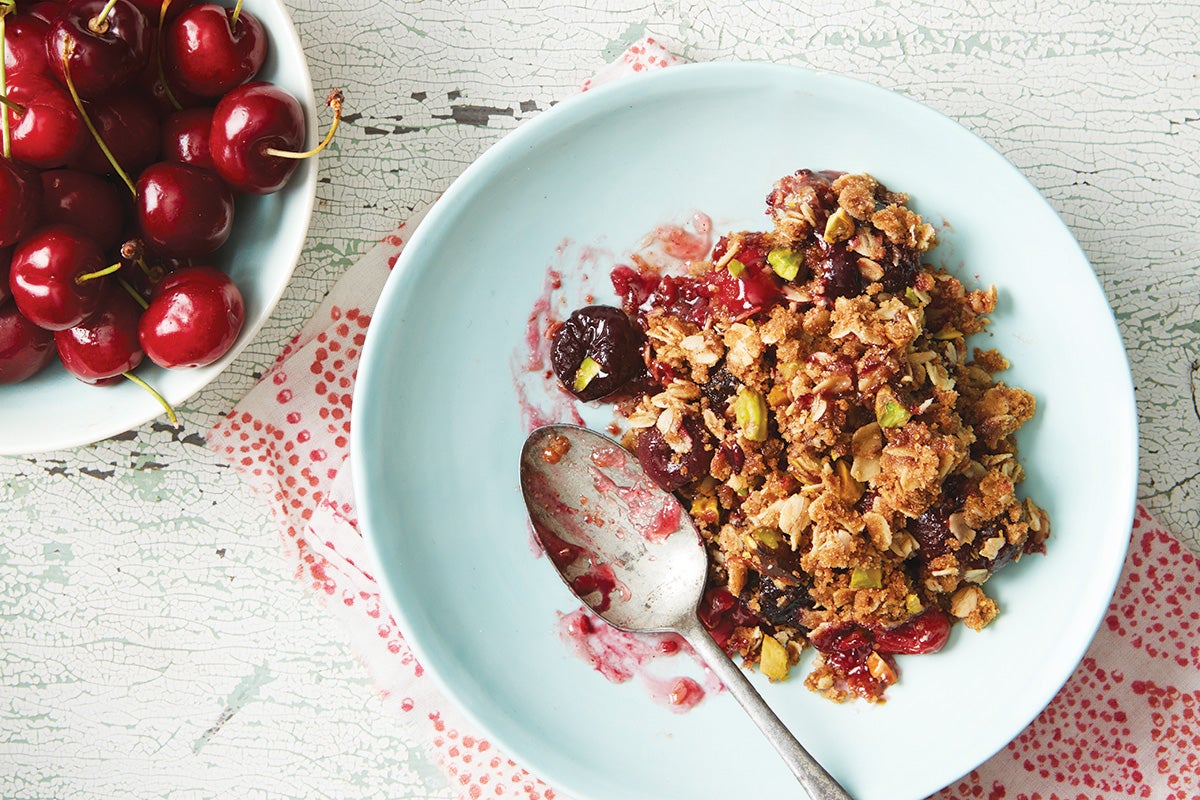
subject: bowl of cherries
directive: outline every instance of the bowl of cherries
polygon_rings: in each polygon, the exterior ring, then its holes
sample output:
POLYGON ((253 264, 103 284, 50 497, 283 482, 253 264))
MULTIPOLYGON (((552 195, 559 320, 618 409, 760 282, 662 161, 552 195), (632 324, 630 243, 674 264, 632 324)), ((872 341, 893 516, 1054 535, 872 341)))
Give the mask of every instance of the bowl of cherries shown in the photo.
POLYGON ((328 95, 329 134, 318 136, 318 108, 300 43, 281 0, 0 0, 4 53, 0 82, 0 399, 0 454, 24 454, 87 444, 124 432, 161 415, 175 422, 174 408, 211 381, 261 328, 282 295, 303 248, 315 196, 316 155, 331 139, 341 114, 341 93, 328 95))

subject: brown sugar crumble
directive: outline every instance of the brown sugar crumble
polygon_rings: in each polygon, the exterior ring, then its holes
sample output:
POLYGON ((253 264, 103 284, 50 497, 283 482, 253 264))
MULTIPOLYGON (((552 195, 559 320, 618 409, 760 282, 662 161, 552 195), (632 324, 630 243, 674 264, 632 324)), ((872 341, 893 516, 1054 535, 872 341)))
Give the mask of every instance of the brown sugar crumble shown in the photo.
MULTIPOLYGON (((872 176, 803 170, 778 180, 766 199, 772 230, 733 232, 719 238, 706 260, 690 262, 686 275, 670 275, 643 257, 613 271, 624 312, 641 328, 641 375, 612 397, 627 426, 624 440, 656 481, 682 498, 709 549, 711 570, 701 618, 723 646, 777 681, 785 678, 810 644, 818 651, 805 684, 832 699, 880 700, 899 675, 894 656, 940 650, 955 622, 979 631, 1000 613, 985 584, 997 570, 1043 548, 1051 527, 1045 511, 1015 491, 1024 478, 1014 434, 1036 412, 1034 396, 997 378, 1009 365, 997 350, 968 350, 967 337, 984 330, 996 303, 996 289, 970 290, 955 276, 922 261, 936 242, 936 230, 907 206, 908 196, 890 191, 872 176)), ((598 350, 593 363, 607 370, 612 356, 598 350)))

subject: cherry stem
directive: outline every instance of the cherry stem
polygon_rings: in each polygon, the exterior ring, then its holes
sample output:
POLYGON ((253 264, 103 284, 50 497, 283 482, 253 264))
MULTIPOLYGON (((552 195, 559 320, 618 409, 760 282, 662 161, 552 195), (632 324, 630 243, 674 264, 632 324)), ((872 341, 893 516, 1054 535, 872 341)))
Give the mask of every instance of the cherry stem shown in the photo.
MULTIPOLYGON (((18 117, 24 116, 27 110, 26 106, 11 100, 2 94, 0 94, 0 104, 16 113, 18 117)), ((3 25, 0 23, 0 35, 3 35, 3 25)))
POLYGON ((75 279, 75 284, 81 284, 88 281, 97 279, 106 276, 115 272, 121 268, 122 264, 118 262, 107 267, 93 272, 80 274, 75 279))
POLYGON ((75 46, 75 39, 68 34, 64 39, 63 53, 60 55, 67 87, 84 122, 110 164, 136 198, 136 189, 133 183, 117 161, 99 133, 89 116, 78 93, 71 75, 70 66, 70 59, 74 52, 75 46))
POLYGON ((305 159, 316 155, 326 148, 331 142, 340 123, 343 109, 344 95, 341 89, 333 89, 327 98, 326 103, 334 112, 334 117, 330 129, 321 143, 311 150, 301 152, 285 151, 268 147, 261 150, 264 154, 281 158, 298 159, 305 159))
POLYGON ((128 371, 121 374, 127 379, 138 385, 152 395, 160 404, 164 409, 171 424, 178 429, 179 425, 178 420, 174 410, 164 397, 145 381, 128 371))
POLYGON ((166 98, 177 111, 182 110, 182 106, 175 96, 169 85, 166 75, 162 57, 162 34, 166 16, 172 0, 163 0, 160 9, 158 24, 158 33, 155 43, 155 56, 159 81, 162 85, 166 98))
POLYGON ((243 1, 244 0, 237 0, 231 16, 231 29, 236 28, 238 21, 243 1))
POLYGON ((144 310, 148 309, 148 303, 144 297, 130 284, 124 278, 118 277, 117 281, 124 289, 139 305, 144 310))
POLYGON ((96 34, 101 35, 107 33, 110 27, 108 21, 108 17, 118 0, 109 0, 97 15, 89 20, 87 26, 90 31, 96 34))
MULTIPOLYGON (((5 0, 0 6, 0 94, 7 96, 8 89, 7 84, 6 51, 6 16, 13 11, 15 3, 5 0)), ((11 158, 11 132, 8 111, 0 114, 0 136, 3 158, 11 158)), ((10 108, 9 101, 5 100, 5 107, 10 108)), ((19 113, 24 115, 23 108, 19 113)))

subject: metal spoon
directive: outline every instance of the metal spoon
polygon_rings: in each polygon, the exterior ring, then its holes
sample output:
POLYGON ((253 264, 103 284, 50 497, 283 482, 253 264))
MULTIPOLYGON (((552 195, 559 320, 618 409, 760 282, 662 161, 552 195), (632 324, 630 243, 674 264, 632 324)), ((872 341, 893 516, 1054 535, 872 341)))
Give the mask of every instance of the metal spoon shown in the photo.
POLYGON ((607 436, 574 425, 548 425, 532 431, 521 452, 520 483, 536 536, 572 592, 604 620, 619 629, 632 632, 676 632, 690 644, 734 696, 773 745, 812 800, 853 800, 831 775, 805 750, 700 622, 696 612, 707 576, 707 554, 695 525, 674 496, 658 487, 643 471, 637 458, 607 436))

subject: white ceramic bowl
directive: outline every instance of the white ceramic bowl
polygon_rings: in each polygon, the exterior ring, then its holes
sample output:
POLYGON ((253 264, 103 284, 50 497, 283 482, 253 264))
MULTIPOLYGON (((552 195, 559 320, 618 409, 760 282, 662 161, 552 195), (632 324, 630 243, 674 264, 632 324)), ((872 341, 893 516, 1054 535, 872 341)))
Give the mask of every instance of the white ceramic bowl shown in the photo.
MULTIPOLYGON (((711 214, 717 230, 766 224, 764 198, 775 180, 802 167, 871 172, 892 188, 910 193, 916 208, 934 222, 948 221, 937 256, 971 283, 996 284, 1001 297, 987 341, 1013 361, 1005 379, 1035 394, 1040 411, 1020 436, 1028 493, 1049 510, 1055 528, 1046 556, 1025 558, 988 583, 1003 613, 981 634, 957 627, 947 648, 937 655, 900 658, 902 676, 885 705, 835 705, 806 690, 799 679, 771 686, 754 674, 761 692, 798 737, 858 800, 916 800, 970 771, 1018 734, 1058 691, 1084 654, 1109 601, 1125 555, 1135 501, 1136 422, 1130 373, 1111 312, 1092 270, 1068 229, 1028 181, 993 149, 956 123, 908 99, 852 79, 774 65, 716 64, 677 67, 606 86, 564 102, 506 137, 461 176, 418 228, 388 282, 369 332, 355 395, 352 455, 360 518, 392 609, 420 659, 446 690, 506 751, 577 800, 660 800, 664 798, 797 797, 794 780, 728 694, 713 695, 687 714, 675 715, 654 704, 638 683, 611 685, 556 637, 556 612, 579 608, 547 561, 532 555, 518 480, 518 456, 525 434, 509 368, 550 265, 578 269, 582 255, 592 255, 590 289, 607 301, 605 247, 620 256, 660 223, 687 221, 695 210, 711 214)), ((611 409, 583 409, 593 426, 611 418, 611 409)))
MULTIPOLYGON (((317 173, 315 158, 302 161, 287 186, 278 193, 261 197, 239 196, 236 201, 234 229, 229 240, 212 259, 234 279, 245 299, 245 325, 232 349, 216 363, 192 370, 164 370, 146 360, 135 373, 155 387, 174 406, 198 392, 232 362, 269 317, 289 281, 303 247, 313 207, 317 173)), ((93 387, 74 379, 56 361, 33 378, 18 384, 0 386, 0 454, 19 455, 87 444, 113 436, 164 414, 163 409, 150 394, 128 381, 105 387, 93 387)), ((284 4, 278 0, 247 0, 242 7, 261 19, 269 39, 269 54, 258 79, 274 82, 294 95, 305 108, 309 143, 316 143, 319 119, 305 56, 284 4)))

